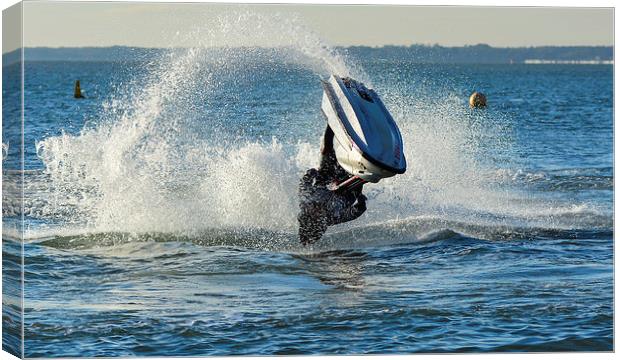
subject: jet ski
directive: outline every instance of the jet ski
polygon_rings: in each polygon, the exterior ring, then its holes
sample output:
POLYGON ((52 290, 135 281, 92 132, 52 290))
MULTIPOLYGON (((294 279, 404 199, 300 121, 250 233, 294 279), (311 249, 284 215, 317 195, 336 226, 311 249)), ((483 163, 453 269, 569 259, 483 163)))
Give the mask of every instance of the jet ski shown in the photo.
POLYGON ((352 176, 337 185, 331 190, 348 189, 353 188, 367 182, 375 183, 384 178, 392 177, 397 174, 403 174, 406 170, 406 161, 403 151, 403 142, 399 128, 375 91, 367 88, 364 84, 348 77, 343 78, 332 74, 323 84, 324 90, 321 108, 329 126, 334 131, 334 139, 333 144, 338 164, 352 176))

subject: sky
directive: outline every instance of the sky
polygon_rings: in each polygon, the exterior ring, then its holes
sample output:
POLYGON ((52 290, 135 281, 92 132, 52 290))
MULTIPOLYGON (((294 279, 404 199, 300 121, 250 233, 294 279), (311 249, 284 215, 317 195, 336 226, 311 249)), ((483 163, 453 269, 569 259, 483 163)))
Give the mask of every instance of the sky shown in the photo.
MULTIPOLYGON (((266 19, 256 22, 236 19, 227 26, 236 28, 225 33, 209 33, 210 39, 208 45, 241 45, 274 46, 286 44, 291 39, 286 39, 288 28, 276 26, 281 19, 294 18, 328 44, 337 46, 362 45, 376 46, 387 45, 438 44, 445 46, 458 46, 485 43, 492 46, 507 47, 553 45, 613 45, 613 10, 609 8, 489 7, 332 5, 257 5, 186 3, 43 2, 24 2, 23 16, 24 22, 23 34, 25 46, 71 47, 76 46, 106 46, 119 45, 149 47, 188 46, 205 46, 204 36, 186 36, 200 28, 203 33, 222 26, 222 16, 235 19, 238 12, 263 15, 266 19), (280 14, 278 19, 271 14, 280 14)), ((14 50, 19 44, 4 36, 3 52, 14 50)), ((5 15, 5 30, 8 23, 5 15)))

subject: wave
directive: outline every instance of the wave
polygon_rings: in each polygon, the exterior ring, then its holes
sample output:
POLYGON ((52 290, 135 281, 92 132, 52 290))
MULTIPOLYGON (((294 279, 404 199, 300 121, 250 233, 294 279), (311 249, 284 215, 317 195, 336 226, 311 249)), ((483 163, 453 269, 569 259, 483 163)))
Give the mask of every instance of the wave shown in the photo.
MULTIPOLYGON (((466 238, 475 241, 506 241, 536 239, 577 241, 581 240, 608 239, 613 238, 613 231, 608 226, 581 228, 555 228, 484 225, 455 221, 448 221, 439 217, 419 216, 401 220, 394 220, 381 224, 359 225, 354 228, 330 232, 319 242, 308 247, 300 246, 296 232, 276 231, 258 228, 217 228, 205 229, 191 233, 174 233, 152 232, 140 233, 118 232, 93 232, 83 229, 42 229, 26 231, 28 245, 44 246, 64 250, 77 250, 91 252, 107 256, 138 256, 147 252, 151 256, 158 256, 180 251, 189 252, 195 251, 195 246, 202 248, 233 248, 242 251, 255 250, 309 255, 337 251, 398 246, 415 246, 444 241, 460 241, 466 238)), ((4 238, 10 240, 10 234, 4 234, 4 238)))
POLYGON ((613 168, 606 167, 600 168, 582 168, 562 169, 542 171, 529 171, 521 169, 502 169, 497 171, 498 178, 521 183, 525 183, 533 186, 537 189, 545 191, 573 191, 596 190, 613 190, 613 168))

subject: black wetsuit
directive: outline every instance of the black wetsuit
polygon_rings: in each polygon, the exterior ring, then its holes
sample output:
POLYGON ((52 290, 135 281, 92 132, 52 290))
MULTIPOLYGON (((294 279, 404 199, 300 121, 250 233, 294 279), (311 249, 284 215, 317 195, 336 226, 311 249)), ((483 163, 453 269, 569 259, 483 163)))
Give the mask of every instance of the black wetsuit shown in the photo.
POLYGON ((300 242, 304 245, 313 243, 320 239, 325 232, 328 226, 350 221, 356 219, 366 211, 366 198, 362 193, 362 186, 345 192, 328 190, 328 185, 334 182, 338 183, 351 177, 338 163, 333 146, 334 133, 328 126, 325 132, 321 152, 321 161, 319 169, 309 169, 301 180, 299 189, 300 205, 300 212, 298 216, 300 242))

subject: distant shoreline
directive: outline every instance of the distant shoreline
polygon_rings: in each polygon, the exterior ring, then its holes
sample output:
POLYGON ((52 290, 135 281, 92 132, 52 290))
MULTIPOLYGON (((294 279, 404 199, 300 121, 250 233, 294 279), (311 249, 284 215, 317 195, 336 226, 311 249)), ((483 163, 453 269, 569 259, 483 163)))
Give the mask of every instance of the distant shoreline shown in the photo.
POLYGON ((611 60, 554 60, 550 60, 532 59, 528 59, 523 62, 523 64, 559 64, 582 65, 613 65, 615 61, 611 60))
MULTIPOLYGON (((354 58, 364 58, 374 60, 400 60, 407 57, 419 63, 452 63, 507 64, 614 64, 613 46, 548 46, 526 47, 494 47, 484 44, 470 46, 448 47, 436 45, 387 46, 377 47, 361 46, 339 47, 334 48, 354 58)), ((58 48, 42 47, 25 48, 24 52, 26 61, 116 61, 149 60, 155 59, 171 49, 118 46, 109 47, 62 47, 58 48)), ((19 61, 21 54, 21 49, 3 54, 3 67, 19 61)), ((290 51, 291 48, 275 48, 253 47, 255 54, 267 54, 284 51, 290 51)), ((236 47, 225 51, 245 51, 250 47, 236 47)), ((185 48, 176 48, 171 51, 181 51, 185 48)), ((223 48, 214 48, 214 51, 223 51, 223 48)))

